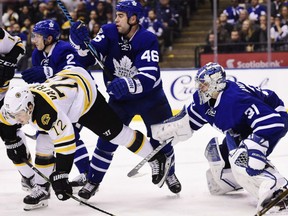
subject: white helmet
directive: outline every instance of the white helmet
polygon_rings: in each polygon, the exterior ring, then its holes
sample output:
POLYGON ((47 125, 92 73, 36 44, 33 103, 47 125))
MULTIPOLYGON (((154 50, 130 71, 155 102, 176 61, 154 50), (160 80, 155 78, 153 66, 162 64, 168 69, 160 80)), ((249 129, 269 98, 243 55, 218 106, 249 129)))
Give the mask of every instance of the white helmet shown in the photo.
POLYGON ((195 80, 198 91, 200 98, 200 104, 204 104, 212 98, 212 94, 215 92, 219 92, 223 91, 226 86, 226 74, 224 69, 220 64, 210 62, 206 64, 203 67, 198 70, 195 80), (199 85, 205 83, 209 84, 208 85, 208 89, 206 92, 202 92, 199 85))
POLYGON ((22 111, 28 112, 29 111, 29 107, 30 103, 34 108, 34 97, 30 90, 28 86, 21 87, 13 86, 15 87, 11 87, 7 92, 5 96, 4 101, 3 108, 4 106, 5 111, 12 115, 14 115, 22 111))

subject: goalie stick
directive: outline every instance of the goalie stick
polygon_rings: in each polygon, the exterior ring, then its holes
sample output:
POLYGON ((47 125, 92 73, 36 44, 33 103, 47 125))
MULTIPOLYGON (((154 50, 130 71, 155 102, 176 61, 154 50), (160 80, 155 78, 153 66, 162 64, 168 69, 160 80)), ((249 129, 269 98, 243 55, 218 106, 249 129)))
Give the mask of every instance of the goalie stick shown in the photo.
MULTIPOLYGON (((90 52, 96 60, 97 63, 101 68, 108 79, 108 80, 112 81, 113 80, 113 76, 109 71, 104 65, 100 59, 98 53, 91 43, 86 41, 84 41, 84 43, 89 50, 90 52)), ((71 26, 74 22, 71 16, 65 6, 62 2, 61 0, 57 0, 57 3, 58 5, 61 9, 65 16, 71 24, 71 26)))
POLYGON ((284 191, 268 203, 259 211, 257 213, 255 216, 261 216, 265 214, 266 213, 277 204, 288 196, 288 189, 287 189, 284 191))
MULTIPOLYGON (((111 216, 116 216, 113 214, 108 212, 94 206, 86 202, 85 202, 79 198, 71 194, 66 193, 69 197, 79 202, 80 203, 85 205, 96 210, 111 216)), ((35 167, 26 159, 22 159, 29 167, 35 171, 35 173, 36 173, 44 179, 51 184, 51 183, 50 179, 41 172, 35 167)))

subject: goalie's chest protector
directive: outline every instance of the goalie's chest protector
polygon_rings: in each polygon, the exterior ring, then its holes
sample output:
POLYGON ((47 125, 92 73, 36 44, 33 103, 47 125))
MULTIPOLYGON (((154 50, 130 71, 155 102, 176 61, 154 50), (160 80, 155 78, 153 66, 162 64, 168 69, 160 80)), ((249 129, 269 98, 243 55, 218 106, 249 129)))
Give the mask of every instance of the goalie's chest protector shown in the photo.
POLYGON ((228 82, 225 91, 220 93, 215 103, 214 107, 210 107, 208 103, 204 104, 205 119, 207 120, 209 124, 221 131, 224 132, 231 129, 235 132, 240 132, 245 134, 251 131, 251 129, 247 122, 243 116, 245 111, 249 106, 249 100, 246 100, 247 94, 243 94, 243 92, 234 83, 228 82))

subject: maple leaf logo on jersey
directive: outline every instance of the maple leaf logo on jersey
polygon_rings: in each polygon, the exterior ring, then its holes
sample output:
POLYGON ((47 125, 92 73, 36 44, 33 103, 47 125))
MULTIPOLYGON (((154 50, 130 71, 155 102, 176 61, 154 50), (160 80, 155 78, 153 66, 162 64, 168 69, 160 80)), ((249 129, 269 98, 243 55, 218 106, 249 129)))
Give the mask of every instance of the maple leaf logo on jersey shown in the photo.
POLYGON ((118 77, 130 77, 130 78, 134 77, 137 73, 137 69, 136 67, 132 65, 132 63, 131 59, 126 56, 124 56, 119 62, 115 59, 113 59, 113 62, 115 70, 114 75, 118 77))
POLYGON ((44 114, 41 118, 41 123, 44 125, 48 125, 51 118, 49 114, 44 114))

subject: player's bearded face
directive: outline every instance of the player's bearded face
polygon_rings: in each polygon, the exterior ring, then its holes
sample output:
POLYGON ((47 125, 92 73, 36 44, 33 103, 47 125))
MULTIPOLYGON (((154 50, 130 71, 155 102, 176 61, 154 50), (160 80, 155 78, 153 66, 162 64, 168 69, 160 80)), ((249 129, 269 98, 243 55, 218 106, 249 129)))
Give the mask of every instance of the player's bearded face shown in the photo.
POLYGON ((32 33, 31 42, 36 46, 38 50, 43 50, 44 48, 44 39, 42 35, 36 33, 32 33))
POLYGON ((116 12, 115 24, 116 24, 118 32, 121 34, 125 35, 126 34, 129 32, 130 27, 128 23, 128 18, 126 13, 122 12, 116 12))

